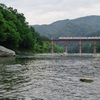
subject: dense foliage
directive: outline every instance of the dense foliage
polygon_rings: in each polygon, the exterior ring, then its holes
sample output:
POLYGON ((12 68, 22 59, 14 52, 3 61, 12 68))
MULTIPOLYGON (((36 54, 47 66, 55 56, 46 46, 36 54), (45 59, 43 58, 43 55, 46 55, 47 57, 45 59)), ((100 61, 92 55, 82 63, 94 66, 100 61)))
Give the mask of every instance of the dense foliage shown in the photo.
MULTIPOLYGON (((3 4, 0 4, 0 45, 7 47, 11 49, 13 49, 17 51, 26 50, 31 51, 35 53, 40 52, 40 53, 44 52, 48 52, 51 50, 47 50, 47 49, 50 44, 51 43, 47 44, 49 43, 44 43, 41 41, 47 37, 40 36, 40 34, 36 32, 34 28, 33 27, 29 27, 28 23, 27 23, 23 13, 18 13, 17 9, 13 9, 12 7, 8 7, 3 4)), ((56 51, 58 52, 63 50, 55 45, 57 47, 56 51)))

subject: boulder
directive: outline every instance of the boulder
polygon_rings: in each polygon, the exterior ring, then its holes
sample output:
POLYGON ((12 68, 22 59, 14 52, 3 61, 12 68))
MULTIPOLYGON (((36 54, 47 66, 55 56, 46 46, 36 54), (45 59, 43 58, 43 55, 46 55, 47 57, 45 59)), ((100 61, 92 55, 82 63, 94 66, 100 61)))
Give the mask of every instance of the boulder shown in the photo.
POLYGON ((9 49, 2 46, 0 46, 0 57, 4 57, 11 56, 15 56, 16 55, 14 51, 9 49))
POLYGON ((89 83, 95 81, 93 79, 89 78, 80 78, 80 81, 83 82, 88 82, 89 83))

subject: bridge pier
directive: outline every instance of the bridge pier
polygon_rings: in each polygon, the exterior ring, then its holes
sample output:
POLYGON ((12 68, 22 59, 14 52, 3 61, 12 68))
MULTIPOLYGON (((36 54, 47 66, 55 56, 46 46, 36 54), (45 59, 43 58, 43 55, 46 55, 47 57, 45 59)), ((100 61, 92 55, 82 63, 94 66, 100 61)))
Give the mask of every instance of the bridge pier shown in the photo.
POLYGON ((82 54, 82 41, 80 39, 79 44, 79 51, 81 57, 82 54))
POLYGON ((52 38, 51 45, 51 52, 53 55, 54 51, 54 42, 52 38))
POLYGON ((68 54, 68 52, 67 41, 65 44, 65 53, 68 54))
POLYGON ((96 41, 94 41, 94 54, 96 54, 96 41))

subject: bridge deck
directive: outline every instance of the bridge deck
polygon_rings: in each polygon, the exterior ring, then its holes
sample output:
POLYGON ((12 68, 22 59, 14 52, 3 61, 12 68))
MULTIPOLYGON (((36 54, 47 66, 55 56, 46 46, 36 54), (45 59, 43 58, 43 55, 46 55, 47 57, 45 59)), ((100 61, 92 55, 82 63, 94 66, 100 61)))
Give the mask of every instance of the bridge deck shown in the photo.
POLYGON ((59 39, 62 39, 67 40, 65 39, 69 40, 73 40, 71 39, 76 40, 88 40, 86 39, 91 40, 91 39, 94 40, 99 40, 100 38, 100 37, 59 37, 59 39))
POLYGON ((43 40, 44 42, 48 41, 47 42, 53 41, 57 42, 58 40, 58 42, 61 41, 100 41, 100 37, 59 37, 59 39, 46 40, 43 40))
POLYGON ((79 40, 84 41, 100 41, 100 37, 59 37, 59 40, 62 41, 81 41, 79 40))

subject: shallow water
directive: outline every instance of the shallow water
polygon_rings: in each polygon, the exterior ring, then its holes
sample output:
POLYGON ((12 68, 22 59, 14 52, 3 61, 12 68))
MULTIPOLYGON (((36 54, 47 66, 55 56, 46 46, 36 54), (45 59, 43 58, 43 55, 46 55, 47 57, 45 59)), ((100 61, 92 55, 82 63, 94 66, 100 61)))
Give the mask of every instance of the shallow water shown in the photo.
POLYGON ((38 58, 36 57, 30 57, 6 58, 0 58, 0 100, 100 100, 100 58, 86 57, 62 57, 64 56, 58 57, 60 56, 56 57, 50 56, 49 58, 43 57, 38 58), (84 78, 82 77, 88 77, 93 79, 94 81, 90 83, 87 83, 79 81, 80 78, 84 78))

